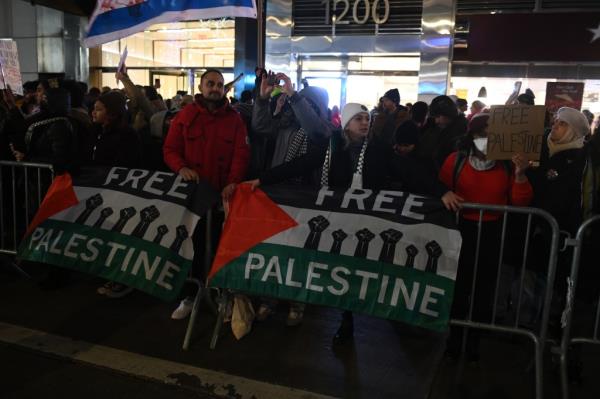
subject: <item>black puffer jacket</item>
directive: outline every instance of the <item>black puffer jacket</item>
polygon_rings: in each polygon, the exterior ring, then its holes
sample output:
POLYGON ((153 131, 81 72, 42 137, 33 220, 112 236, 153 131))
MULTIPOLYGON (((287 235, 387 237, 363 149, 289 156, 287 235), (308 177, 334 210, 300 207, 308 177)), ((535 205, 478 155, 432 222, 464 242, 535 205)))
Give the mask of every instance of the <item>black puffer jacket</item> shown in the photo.
POLYGON ((467 132, 467 127, 468 123, 465 117, 458 115, 447 127, 441 129, 434 124, 430 124, 423 132, 415 149, 415 155, 421 159, 428 160, 436 171, 439 171, 444 162, 449 155, 456 150, 458 141, 465 136, 467 132))
POLYGON ((109 166, 109 167, 116 166, 132 168, 141 167, 141 145, 140 140, 136 132, 130 126, 112 127, 104 128, 98 124, 92 125, 92 134, 90 135, 89 142, 86 147, 87 155, 87 160, 86 164, 90 165, 109 166))
POLYGON ((51 163, 58 174, 72 169, 78 164, 77 141, 73 132, 73 128, 69 119, 65 116, 54 115, 30 125, 26 133, 24 138, 26 149, 25 161, 32 162, 51 163))
POLYGON ((528 175, 534 190, 534 201, 532 206, 546 210, 556 219, 561 230, 569 231, 573 236, 581 223, 582 218, 581 199, 581 189, 583 170, 585 163, 585 153, 582 148, 562 151, 542 160, 539 167, 530 171, 528 175))
MULTIPOLYGON (((363 188, 377 190, 394 188, 412 192, 440 197, 449 190, 433 176, 429 176, 418 162, 411 158, 397 156, 388 145, 377 140, 373 140, 369 143, 365 153, 363 172, 363 188)), ((310 172, 322 168, 325 159, 326 147, 315 147, 305 155, 296 159, 264 172, 260 178, 261 184, 271 184, 278 183, 297 176, 303 176, 310 172)), ((353 175, 356 169, 348 148, 344 148, 340 132, 336 132, 332 138, 332 154, 329 173, 329 187, 346 188, 351 187, 353 175)))

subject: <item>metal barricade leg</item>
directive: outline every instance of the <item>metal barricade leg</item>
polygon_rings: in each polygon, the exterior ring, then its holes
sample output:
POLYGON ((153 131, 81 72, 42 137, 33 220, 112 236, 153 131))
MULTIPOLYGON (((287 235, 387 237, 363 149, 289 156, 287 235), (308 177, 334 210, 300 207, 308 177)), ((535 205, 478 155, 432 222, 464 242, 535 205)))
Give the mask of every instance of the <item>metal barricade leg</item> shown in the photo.
MULTIPOLYGON (((569 385, 568 364, 570 347, 573 343, 571 339, 571 332, 573 317, 573 311, 579 273, 584 236, 587 229, 591 224, 600 221, 600 215, 599 215, 585 221, 579 228, 576 235, 576 238, 567 240, 567 245, 574 247, 566 301, 562 317, 563 326, 560 349, 560 371, 561 379, 562 399, 569 399, 569 385)), ((594 336, 592 340, 587 340, 589 342, 594 342, 597 338, 597 333, 598 313, 595 321, 594 336)), ((600 303, 597 303, 598 311, 600 311, 600 303)), ((581 341, 586 342, 583 338, 581 341)))
POLYGON ((192 311, 190 315, 182 348, 184 350, 188 350, 193 332, 200 303, 203 296, 203 291, 201 282, 199 280, 191 278, 187 278, 186 282, 190 282, 196 284, 198 289, 194 301, 192 311))
POLYGON ((218 303, 218 312, 217 319, 214 326, 213 333, 210 344, 210 349, 215 349, 220 334, 221 328, 224 322, 226 316, 228 303, 230 299, 229 291, 223 289, 219 296, 218 303))
MULTIPOLYGON (((197 285, 197 292, 194 301, 192 310, 186 331, 182 348, 187 351, 189 348, 200 304, 200 302, 204 299, 213 310, 215 306, 210 295, 210 290, 196 278, 188 278, 186 281, 197 285)), ((213 245, 212 232, 212 225, 213 219, 212 210, 208 210, 205 217, 206 222, 205 235, 205 243, 204 266, 207 276, 212 260, 212 249, 213 245)))

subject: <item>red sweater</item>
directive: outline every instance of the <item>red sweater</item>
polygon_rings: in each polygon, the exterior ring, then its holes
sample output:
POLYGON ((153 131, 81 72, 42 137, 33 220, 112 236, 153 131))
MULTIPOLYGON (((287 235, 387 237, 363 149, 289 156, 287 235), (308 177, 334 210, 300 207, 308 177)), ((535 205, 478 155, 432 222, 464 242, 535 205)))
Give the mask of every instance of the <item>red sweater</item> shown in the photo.
MULTIPOLYGON (((514 174, 508 175, 505 167, 499 161, 491 170, 476 171, 467 159, 457 178, 455 192, 467 202, 484 204, 503 205, 526 206, 532 201, 533 191, 531 184, 527 181, 520 183, 515 182, 514 174)), ((448 188, 453 189, 453 173, 457 153, 453 152, 446 159, 439 173, 439 178, 448 188)), ((479 220, 479 211, 464 211, 463 218, 470 220, 479 220)), ((491 221, 499 219, 500 214, 487 212, 483 216, 483 221, 491 221)))

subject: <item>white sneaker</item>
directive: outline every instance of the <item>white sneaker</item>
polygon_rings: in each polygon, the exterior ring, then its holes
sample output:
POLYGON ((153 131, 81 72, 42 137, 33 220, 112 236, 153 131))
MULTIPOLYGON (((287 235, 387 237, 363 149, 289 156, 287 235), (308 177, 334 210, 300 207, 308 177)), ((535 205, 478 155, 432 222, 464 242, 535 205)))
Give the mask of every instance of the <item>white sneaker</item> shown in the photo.
POLYGON ((189 316, 193 308, 194 301, 192 299, 186 298, 181 301, 179 305, 173 312, 171 316, 171 318, 175 320, 179 320, 184 319, 189 316))

